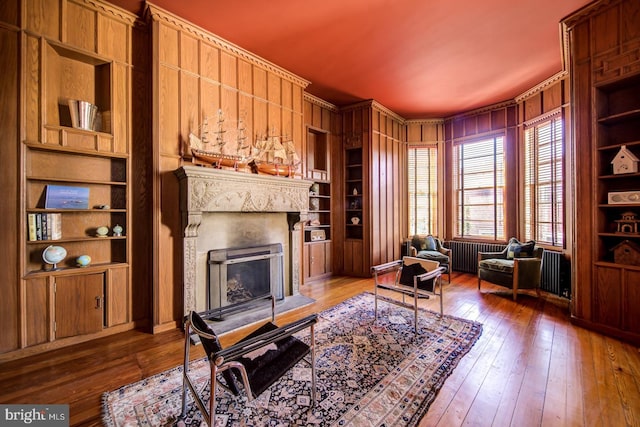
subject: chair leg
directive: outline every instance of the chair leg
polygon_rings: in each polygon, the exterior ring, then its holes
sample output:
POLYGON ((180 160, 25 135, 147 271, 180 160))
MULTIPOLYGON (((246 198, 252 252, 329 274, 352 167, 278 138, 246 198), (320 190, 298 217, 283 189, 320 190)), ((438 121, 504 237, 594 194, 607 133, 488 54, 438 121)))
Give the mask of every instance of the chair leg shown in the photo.
POLYGON ((415 276, 414 277, 414 331, 416 335, 418 332, 418 299, 417 284, 417 280, 415 276))
MULTIPOLYGON (((210 390, 209 414, 209 419, 208 423, 210 427, 215 427, 216 421, 216 396, 217 370, 214 366, 211 373, 210 390)), ((205 417, 206 420, 206 414, 205 417)))
MULTIPOLYGON (((441 318, 443 315, 443 289, 441 276, 437 278, 440 290, 440 296, 439 294, 440 304, 440 310, 441 318)), ((435 282, 434 284, 434 291, 435 289, 435 282)))
POLYGON ((315 349, 315 336, 314 325, 311 325, 310 332, 310 340, 311 346, 310 350, 311 354, 311 360, 312 382, 312 388, 311 392, 312 396, 312 407, 317 404, 316 389, 316 382, 315 349))
POLYGON ((375 273, 374 276, 374 322, 377 321, 378 307, 378 290, 377 273, 375 273))

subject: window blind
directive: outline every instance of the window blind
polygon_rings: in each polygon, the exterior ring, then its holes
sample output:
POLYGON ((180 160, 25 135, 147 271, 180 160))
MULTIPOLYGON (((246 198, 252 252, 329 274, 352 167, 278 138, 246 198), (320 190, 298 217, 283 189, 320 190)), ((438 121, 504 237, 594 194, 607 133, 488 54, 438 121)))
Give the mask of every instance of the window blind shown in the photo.
POLYGON ((409 235, 418 234, 437 234, 437 148, 434 144, 433 146, 411 146, 408 150, 408 193, 409 235))

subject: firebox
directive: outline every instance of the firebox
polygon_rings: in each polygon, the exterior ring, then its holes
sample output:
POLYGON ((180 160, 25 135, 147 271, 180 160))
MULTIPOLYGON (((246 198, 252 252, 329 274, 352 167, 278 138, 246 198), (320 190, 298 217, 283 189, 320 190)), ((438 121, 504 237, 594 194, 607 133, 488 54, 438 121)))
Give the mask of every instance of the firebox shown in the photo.
POLYGON ((272 295, 278 300, 284 299, 283 248, 281 243, 250 247, 217 249, 208 251, 208 310, 220 309, 232 305, 247 303, 272 295))

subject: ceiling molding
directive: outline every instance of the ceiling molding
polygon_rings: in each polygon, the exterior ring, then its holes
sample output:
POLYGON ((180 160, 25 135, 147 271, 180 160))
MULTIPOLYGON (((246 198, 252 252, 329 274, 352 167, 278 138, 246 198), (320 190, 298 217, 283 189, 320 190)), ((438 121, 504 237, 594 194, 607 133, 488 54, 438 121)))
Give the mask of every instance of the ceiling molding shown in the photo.
POLYGON ((568 32, 577 24, 594 13, 613 3, 617 3, 619 0, 599 0, 586 5, 561 20, 561 23, 565 25, 568 32))
POLYGON ((137 19, 138 21, 138 16, 118 6, 109 4, 104 2, 100 2, 92 0, 83 0, 82 2, 87 5, 89 5, 96 10, 102 11, 130 24, 134 24, 137 19))
POLYGON ((337 113, 339 112, 339 108, 333 104, 330 103, 324 100, 306 92, 304 92, 303 95, 303 99, 313 104, 329 110, 333 112, 337 113))
POLYGON ((412 125, 410 124, 419 125, 437 125, 444 124, 445 120, 446 119, 440 118, 434 118, 432 119, 414 119, 406 120, 405 123, 407 125, 412 125))
POLYGON ((373 100, 371 106, 372 104, 372 108, 390 116, 400 122, 403 126, 406 120, 406 119, 374 100, 373 100))
POLYGON ((252 64, 268 71, 305 89, 311 82, 305 79, 234 44, 196 25, 184 20, 184 19, 153 4, 146 1, 145 15, 148 19, 152 19, 164 22, 172 26, 209 42, 216 46, 241 58, 252 64))
POLYGON ((445 118, 446 121, 450 121, 465 118, 470 116, 477 115, 495 110, 497 109, 510 107, 512 106, 516 106, 516 102, 513 100, 508 100, 479 108, 474 110, 471 110, 445 118))
POLYGON ((568 71, 565 70, 558 73, 537 85, 523 93, 519 95, 514 98, 515 102, 519 103, 539 93, 558 82, 568 77, 568 71))

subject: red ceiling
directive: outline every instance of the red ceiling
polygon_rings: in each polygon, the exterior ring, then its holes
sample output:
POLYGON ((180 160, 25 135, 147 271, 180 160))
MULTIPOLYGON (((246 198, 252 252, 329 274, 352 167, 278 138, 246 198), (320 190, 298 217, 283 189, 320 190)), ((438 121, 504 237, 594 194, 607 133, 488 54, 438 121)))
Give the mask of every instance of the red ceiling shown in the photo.
MULTIPOLYGON (((442 117, 511 99, 562 70, 560 19, 592 1, 587 0, 245 0, 153 0, 154 4, 187 20, 310 81, 307 91, 338 106, 368 99, 374 99, 405 118, 425 118, 442 117)), ((142 0, 109 0, 114 4, 140 14, 143 7, 142 0)))

